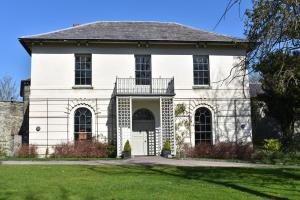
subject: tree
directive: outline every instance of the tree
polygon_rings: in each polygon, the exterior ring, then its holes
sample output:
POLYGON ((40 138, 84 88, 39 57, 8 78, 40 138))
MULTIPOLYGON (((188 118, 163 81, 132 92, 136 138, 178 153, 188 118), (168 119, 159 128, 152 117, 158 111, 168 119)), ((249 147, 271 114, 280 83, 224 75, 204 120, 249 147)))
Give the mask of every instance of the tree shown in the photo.
MULTIPOLYGON (((245 60, 243 60, 235 66, 236 70, 232 69, 231 72, 237 70, 241 72, 229 77, 234 78, 243 76, 244 78, 247 74, 251 74, 254 70, 254 66, 266 58, 272 53, 279 51, 279 50, 287 54, 300 49, 300 0, 253 0, 253 5, 252 9, 246 11, 245 34, 250 43, 245 60)), ((227 6, 217 25, 225 18, 227 12, 236 5, 240 5, 243 0, 228 0, 227 6)), ((281 64, 284 66, 285 60, 281 60, 281 64)))
POLYGON ((0 100, 5 101, 13 100, 17 99, 17 95, 16 91, 17 91, 15 82, 14 82, 13 78, 9 76, 6 76, 1 79, 0 80, 0 100))
MULTIPOLYGON (((269 56, 271 53, 279 51, 279 50, 287 54, 300 48, 300 2, 297 0, 278 0, 274 1, 266 0, 253 0, 253 9, 246 11, 247 20, 246 21, 246 29, 245 33, 248 40, 254 42, 255 44, 254 48, 250 49, 250 50, 247 56, 250 67, 255 65, 269 56)), ((281 60, 282 65, 286 60, 281 60)))
MULTIPOLYGON (((258 73, 262 76, 261 80, 263 84, 263 89, 265 92, 263 99, 267 105, 267 113, 279 122, 281 131, 281 140, 284 149, 290 147, 294 134, 294 124, 295 120, 299 119, 299 87, 300 82, 299 69, 300 68, 299 59, 300 41, 300 4, 299 0, 252 0, 253 4, 252 9, 246 11, 245 34, 250 43, 245 60, 239 64, 233 67, 243 72, 235 76, 231 79, 241 76, 246 77, 246 75, 254 71, 258 73)), ((226 13, 235 5, 240 5, 243 0, 228 0, 227 6, 221 18, 218 23, 225 18, 226 13)))
POLYGON ((265 93, 258 96, 266 105, 265 113, 276 120, 279 124, 281 132, 281 140, 284 150, 288 150, 292 145, 293 139, 295 135, 295 130, 294 125, 296 121, 300 120, 300 73, 300 52, 296 51, 292 53, 286 53, 280 50, 276 52, 271 53, 262 60, 256 65, 254 66, 254 70, 260 72, 261 77, 262 87, 265 93))

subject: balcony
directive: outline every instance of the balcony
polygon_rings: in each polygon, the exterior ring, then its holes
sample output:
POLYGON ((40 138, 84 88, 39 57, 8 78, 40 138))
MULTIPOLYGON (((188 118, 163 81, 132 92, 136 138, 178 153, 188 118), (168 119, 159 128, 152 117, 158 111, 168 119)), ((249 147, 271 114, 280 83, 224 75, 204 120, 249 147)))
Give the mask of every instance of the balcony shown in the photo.
POLYGON ((114 91, 114 95, 123 96, 121 95, 140 96, 151 96, 155 95, 160 96, 173 96, 175 95, 174 88, 174 78, 154 78, 146 80, 140 80, 133 78, 116 78, 115 86, 114 91))

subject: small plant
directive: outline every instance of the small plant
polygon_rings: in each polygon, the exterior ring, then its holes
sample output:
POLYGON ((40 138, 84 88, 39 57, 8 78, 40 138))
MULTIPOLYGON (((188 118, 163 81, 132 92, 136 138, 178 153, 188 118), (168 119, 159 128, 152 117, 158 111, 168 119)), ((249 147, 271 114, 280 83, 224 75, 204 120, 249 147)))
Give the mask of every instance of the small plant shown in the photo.
POLYGON ((163 146, 162 151, 162 156, 166 158, 169 158, 171 155, 171 145, 169 140, 166 140, 163 146))
POLYGON ((281 144, 278 139, 266 139, 264 140, 265 142, 263 146, 264 150, 268 153, 277 153, 279 152, 281 148, 281 144))
POLYGON ((124 152, 131 152, 131 147, 129 141, 127 140, 124 146, 124 152))
POLYGON ((186 112, 186 108, 185 104, 177 104, 175 108, 175 116, 178 116, 184 114, 185 110, 186 112))
POLYGON ((171 147, 170 142, 169 140, 166 140, 163 146, 163 150, 166 151, 171 151, 171 147))
POLYGON ((127 140, 124 146, 123 155, 121 156, 125 159, 131 158, 131 147, 129 141, 127 140))

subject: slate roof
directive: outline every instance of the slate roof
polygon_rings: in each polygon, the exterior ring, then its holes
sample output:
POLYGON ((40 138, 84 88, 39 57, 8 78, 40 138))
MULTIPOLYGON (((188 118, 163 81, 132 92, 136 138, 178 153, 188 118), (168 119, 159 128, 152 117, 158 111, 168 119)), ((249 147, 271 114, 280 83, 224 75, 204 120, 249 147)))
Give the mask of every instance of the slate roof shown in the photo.
POLYGON ((185 42, 247 42, 247 41, 239 38, 227 36, 194 28, 180 24, 171 22, 94 22, 52 32, 35 35, 21 37, 20 40, 58 40, 106 40, 110 41, 114 40, 123 41, 162 41, 185 42))

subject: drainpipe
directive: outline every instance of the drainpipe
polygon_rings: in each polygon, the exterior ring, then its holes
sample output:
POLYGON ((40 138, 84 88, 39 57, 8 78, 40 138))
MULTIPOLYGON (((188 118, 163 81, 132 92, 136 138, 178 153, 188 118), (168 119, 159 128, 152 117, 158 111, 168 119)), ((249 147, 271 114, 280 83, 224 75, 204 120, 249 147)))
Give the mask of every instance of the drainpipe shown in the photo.
POLYGON ((235 98, 234 103, 234 115, 235 129, 235 142, 237 146, 238 140, 238 134, 237 121, 237 117, 236 102, 237 101, 235 98))

